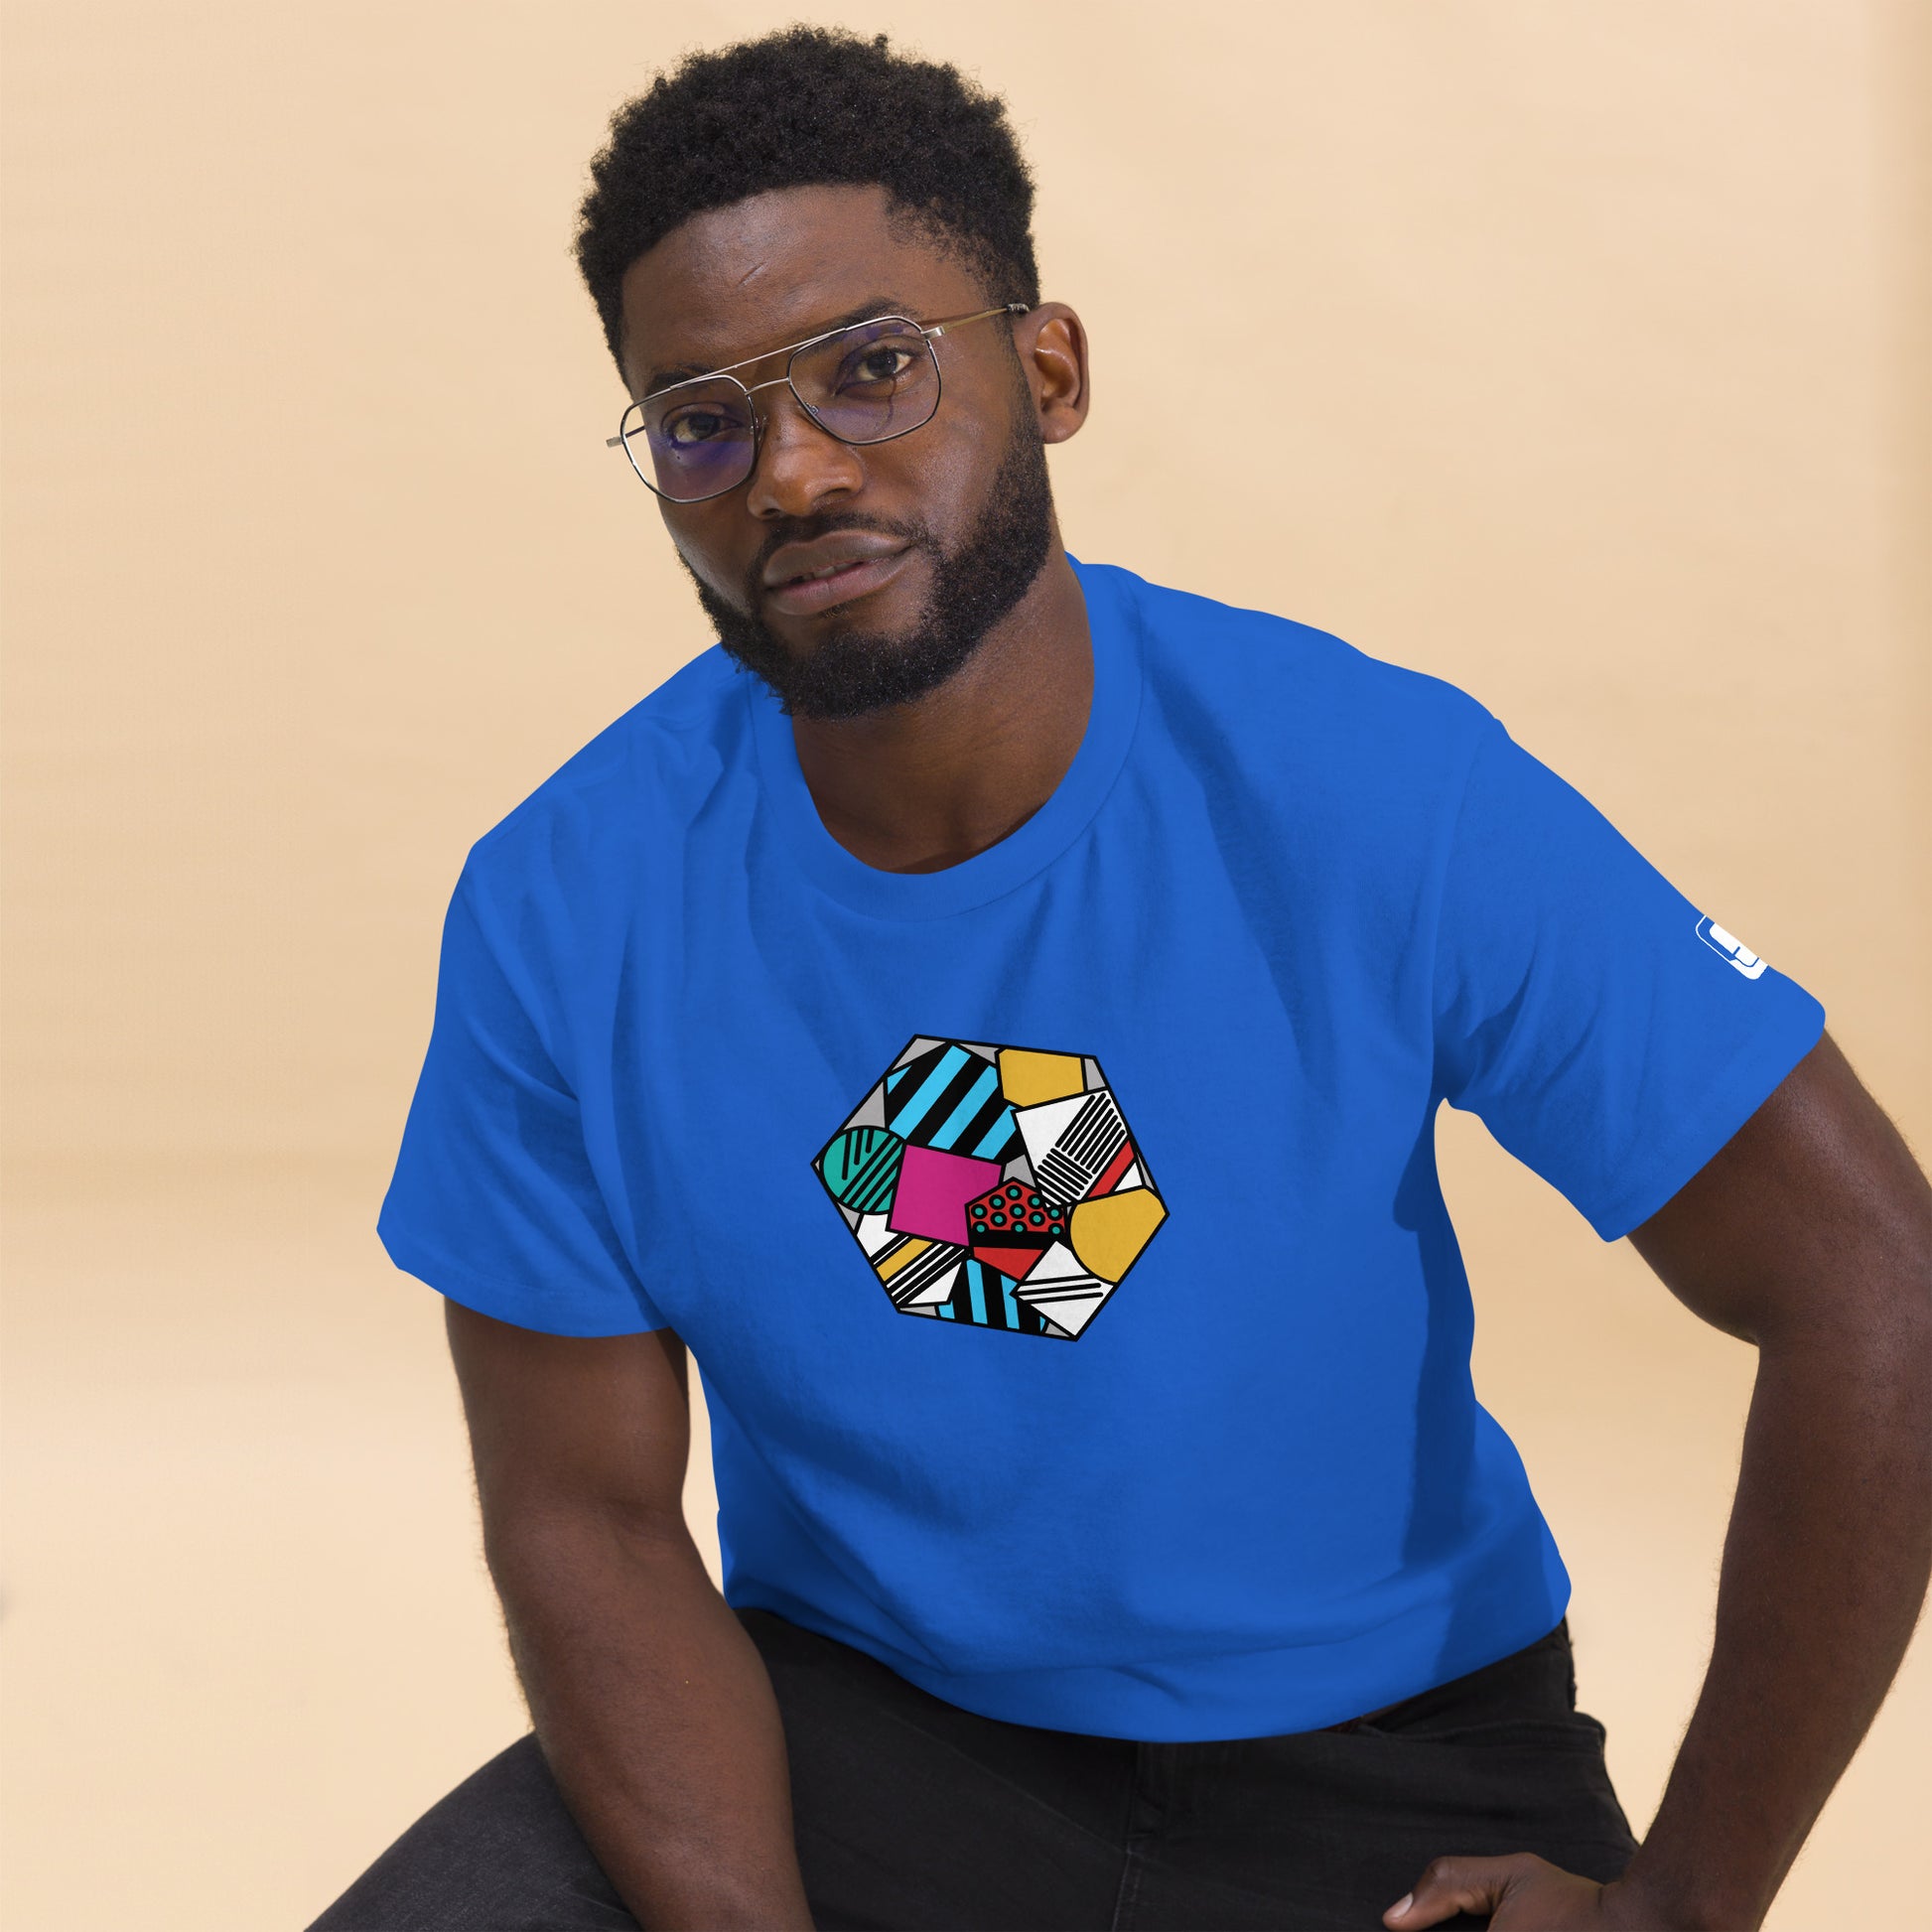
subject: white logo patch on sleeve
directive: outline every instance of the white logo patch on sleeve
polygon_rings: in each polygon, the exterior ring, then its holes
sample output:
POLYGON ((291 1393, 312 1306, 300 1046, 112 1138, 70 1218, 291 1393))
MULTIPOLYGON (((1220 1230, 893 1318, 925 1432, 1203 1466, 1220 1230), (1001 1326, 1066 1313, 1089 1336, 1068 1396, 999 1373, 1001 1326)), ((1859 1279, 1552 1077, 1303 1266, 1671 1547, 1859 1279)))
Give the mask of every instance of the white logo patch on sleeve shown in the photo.
POLYGON ((1741 943, 1729 931, 1707 916, 1702 916, 1696 928, 1699 938, 1747 979, 1754 980, 1760 977, 1766 969, 1766 961, 1741 943))

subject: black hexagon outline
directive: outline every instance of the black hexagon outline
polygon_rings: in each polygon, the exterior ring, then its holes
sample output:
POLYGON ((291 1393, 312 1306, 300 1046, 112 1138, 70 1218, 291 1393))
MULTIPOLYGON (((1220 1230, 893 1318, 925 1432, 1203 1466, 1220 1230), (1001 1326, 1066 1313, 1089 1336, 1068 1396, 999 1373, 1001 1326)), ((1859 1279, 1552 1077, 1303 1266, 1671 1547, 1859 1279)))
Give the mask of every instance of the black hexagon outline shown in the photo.
MULTIPOLYGON (((1140 1252, 1103 1299, 1096 1312, 1077 1333, 1035 1337, 1048 1339, 1056 1338, 1076 1342, 1083 1339, 1116 1299, 1119 1290, 1133 1273, 1155 1241, 1173 1219, 1173 1210, 1167 1195, 1155 1181, 1143 1144, 1119 1099, 1118 1093, 1097 1054, 1072 1054, 1063 1047, 1039 1048, 1005 1040, 984 1040, 999 1050, 1028 1051, 1091 1061, 1100 1073, 1101 1085, 1115 1095, 1115 1105, 1119 1107, 1149 1191, 1153 1192, 1165 1210, 1162 1222, 1153 1230, 1140 1252)), ((810 1161, 810 1166, 838 1219, 840 1229, 867 1267, 867 1271, 874 1284, 885 1294, 889 1307, 895 1314, 914 1318, 893 1302, 890 1290, 879 1279, 863 1249, 859 1247, 855 1232, 845 1220, 841 1206, 824 1177, 821 1166, 824 1154, 846 1129, 855 1108, 849 1110, 810 1161)), ((915 1032, 906 1038, 882 1071, 867 1087, 866 1096, 870 1094, 903 1058, 915 1041, 926 1039, 968 1046, 970 1040, 963 1035, 915 1032)), ((989 1332, 1008 1333, 1024 1332, 969 1321, 964 1323, 943 1323, 947 1327, 986 1328, 989 1332)))

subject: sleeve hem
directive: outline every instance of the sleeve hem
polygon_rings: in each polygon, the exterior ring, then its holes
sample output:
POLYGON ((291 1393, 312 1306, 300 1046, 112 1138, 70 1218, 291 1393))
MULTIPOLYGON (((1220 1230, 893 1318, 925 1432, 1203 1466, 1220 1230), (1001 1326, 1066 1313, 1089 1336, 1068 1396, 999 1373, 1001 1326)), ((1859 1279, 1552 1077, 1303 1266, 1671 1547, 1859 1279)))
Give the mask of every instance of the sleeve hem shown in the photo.
POLYGON ((636 1304, 628 1315, 580 1311, 560 1305, 554 1296, 480 1274, 426 1247, 385 1219, 377 1222, 378 1237, 394 1265, 460 1305, 510 1324, 541 1332, 582 1337, 600 1337, 650 1332, 670 1325, 664 1318, 649 1319, 656 1311, 636 1304))
POLYGON ((1670 1200, 1735 1134, 1822 1036, 1827 1019, 1821 1003, 1807 993, 1804 1004, 1779 1026, 1770 1039, 1753 1038, 1734 1056, 1703 1101, 1690 1125, 1652 1158, 1639 1181, 1626 1187, 1607 1204, 1585 1216, 1605 1243, 1622 1238, 1670 1200))

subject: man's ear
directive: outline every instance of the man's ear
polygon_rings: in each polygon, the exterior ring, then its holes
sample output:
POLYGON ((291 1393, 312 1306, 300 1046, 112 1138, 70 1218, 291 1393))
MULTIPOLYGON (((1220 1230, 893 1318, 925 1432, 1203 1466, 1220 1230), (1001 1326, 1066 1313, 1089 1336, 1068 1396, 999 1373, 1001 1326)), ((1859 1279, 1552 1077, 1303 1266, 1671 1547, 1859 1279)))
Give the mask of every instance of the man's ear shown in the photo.
POLYGON ((1052 444, 1068 440, 1082 426, 1088 412, 1090 392, 1087 338, 1077 314, 1065 304, 1046 302, 1017 321, 1014 339, 1033 393, 1042 442, 1052 444))

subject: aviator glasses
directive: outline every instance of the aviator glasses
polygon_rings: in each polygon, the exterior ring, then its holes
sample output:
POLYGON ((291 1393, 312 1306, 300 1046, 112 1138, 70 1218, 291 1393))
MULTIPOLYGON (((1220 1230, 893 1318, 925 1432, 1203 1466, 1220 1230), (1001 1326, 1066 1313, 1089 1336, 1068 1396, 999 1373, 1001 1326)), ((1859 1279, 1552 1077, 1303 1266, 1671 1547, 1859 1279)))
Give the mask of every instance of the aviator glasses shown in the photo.
POLYGON ((1028 314, 1028 305, 1018 302, 921 325, 900 315, 865 319, 723 368, 666 385, 629 405, 608 447, 621 445, 638 477, 661 498, 687 504, 723 495, 752 476, 766 424, 751 399, 758 390, 784 385, 810 420, 841 443, 867 445, 894 440, 925 425, 937 411, 941 390, 940 369, 930 342, 941 335, 994 316, 1028 314), (785 354, 784 374, 748 386, 732 372, 785 354))

